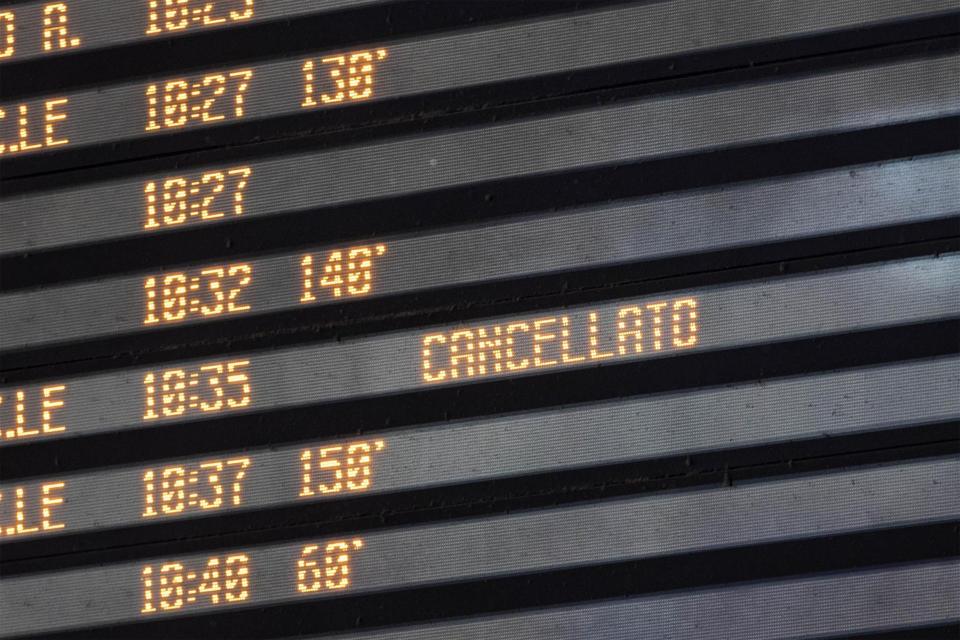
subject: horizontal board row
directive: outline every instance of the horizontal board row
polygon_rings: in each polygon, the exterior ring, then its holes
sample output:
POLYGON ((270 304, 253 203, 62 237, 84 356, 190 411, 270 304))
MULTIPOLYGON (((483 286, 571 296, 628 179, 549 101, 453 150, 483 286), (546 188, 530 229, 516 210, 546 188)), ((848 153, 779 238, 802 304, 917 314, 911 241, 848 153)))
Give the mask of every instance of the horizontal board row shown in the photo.
MULTIPOLYGON (((557 214, 523 217, 485 226, 417 235, 386 236, 362 244, 309 247, 282 255, 162 268, 135 275, 0 294, 0 324, 4 325, 3 350, 12 350, 138 333, 174 326, 346 302, 385 295, 411 293, 687 255, 944 218, 956 214, 960 188, 954 177, 960 170, 960 156, 951 155, 840 170, 588 207, 557 214)), ((175 214, 186 218, 187 206, 175 214)))
POLYGON ((0 253, 13 253, 147 235, 262 216, 282 214, 485 181, 666 157, 687 153, 955 115, 960 113, 960 92, 950 80, 957 63, 954 55, 789 80, 664 97, 510 123, 241 163, 204 167, 174 174, 155 175, 9 197, 0 200, 0 218, 4 231, 0 240, 0 253))
POLYGON ((310 538, 287 543, 155 559, 0 579, 0 615, 5 619, 0 638, 32 633, 272 604, 521 574, 565 567, 622 561, 631 559, 955 519, 960 513, 960 495, 954 490, 960 480, 958 459, 951 458, 746 484, 731 487, 611 501, 504 516, 318 539, 310 538))
POLYGON ((485 318, 470 326, 434 326, 283 349, 230 354, 215 361, 195 360, 74 377, 0 389, 2 420, 0 446, 223 417, 250 411, 261 411, 487 381, 563 369, 570 370, 811 337, 956 318, 960 313, 960 294, 956 287, 960 255, 952 254, 829 270, 814 273, 661 293, 638 299, 616 300, 594 305, 542 310, 522 316, 485 318))
POLYGON ((0 485, 0 543, 164 522, 181 521, 226 513, 352 498, 364 494, 391 493, 673 456, 826 437, 839 437, 897 427, 960 420, 960 359, 945 357, 933 360, 617 400, 452 423, 366 433, 361 436, 241 450, 226 448, 219 453, 162 460, 119 468, 49 476, 0 485))

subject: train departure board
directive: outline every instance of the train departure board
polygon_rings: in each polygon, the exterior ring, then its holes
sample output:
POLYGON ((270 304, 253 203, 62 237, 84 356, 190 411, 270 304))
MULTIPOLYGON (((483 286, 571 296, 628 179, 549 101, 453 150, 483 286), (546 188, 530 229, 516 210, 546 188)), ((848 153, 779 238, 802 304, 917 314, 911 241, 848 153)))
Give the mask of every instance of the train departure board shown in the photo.
POLYGON ((952 638, 960 631, 960 131, 960 8, 945 1, 742 0, 531 0, 0 0, 0 639, 221 638, 338 640, 724 638, 952 638))

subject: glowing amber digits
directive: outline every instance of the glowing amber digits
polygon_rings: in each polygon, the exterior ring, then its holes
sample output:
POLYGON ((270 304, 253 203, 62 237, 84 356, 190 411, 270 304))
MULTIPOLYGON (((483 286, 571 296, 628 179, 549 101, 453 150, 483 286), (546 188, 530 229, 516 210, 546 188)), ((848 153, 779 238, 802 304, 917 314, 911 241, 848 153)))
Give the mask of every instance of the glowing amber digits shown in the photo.
POLYGON ((387 49, 377 49, 373 51, 360 51, 347 54, 338 54, 322 58, 321 64, 329 66, 329 76, 332 81, 334 90, 330 93, 321 93, 319 104, 315 96, 315 76, 316 64, 314 60, 306 60, 302 67, 304 75, 304 90, 305 96, 301 105, 304 109, 314 107, 320 104, 328 105, 346 101, 356 101, 370 98, 373 94, 373 81, 374 62, 387 58, 387 49))
POLYGON ((145 35, 153 35, 178 32, 193 27, 209 27, 227 23, 248 20, 254 16, 255 0, 148 0, 148 24, 145 35))
POLYGON ((314 497, 320 495, 362 491, 370 488, 373 476, 372 467, 372 453, 382 451, 385 447, 385 442, 380 440, 369 442, 355 442, 344 445, 335 445, 313 449, 306 449, 301 452, 300 459, 302 471, 300 497, 314 497))
POLYGON ((147 122, 145 132, 179 128, 192 123, 207 124, 231 118, 242 118, 244 114, 244 96, 254 72, 250 68, 229 72, 208 74, 195 80, 185 78, 173 79, 161 84, 151 83, 146 87, 147 110, 147 122), (228 95, 232 97, 232 110, 219 99, 228 95))
POLYGON ((198 413, 213 413, 228 409, 236 409, 248 406, 251 401, 251 386, 245 368, 251 363, 247 360, 237 360, 224 363, 211 363, 192 368, 173 368, 158 373, 148 370, 143 379, 145 402, 145 413, 141 416, 144 421, 171 418, 198 413))
POLYGON ((229 213, 242 216, 244 191, 251 173, 251 167, 236 167, 231 169, 209 171, 198 175, 169 177, 160 181, 148 181, 144 186, 146 205, 146 221, 143 228, 147 230, 180 225, 192 221, 205 221, 221 219, 229 213))
POLYGON ((146 518, 219 509, 223 507, 233 507, 242 505, 242 485, 252 460, 246 456, 222 460, 212 460, 189 466, 175 465, 166 467, 159 470, 147 469, 142 476, 144 488, 144 509, 140 517, 146 518))
POLYGON ((601 359, 692 347, 699 343, 698 301, 692 297, 678 300, 626 305, 618 308, 615 318, 608 319, 606 325, 612 333, 610 342, 616 343, 616 350, 604 351, 600 348, 603 323, 599 311, 588 311, 581 327, 568 315, 540 318, 500 325, 459 329, 445 333, 428 334, 421 338, 421 374, 423 382, 434 383, 523 370, 569 365, 601 359))
POLYGON ((250 596, 250 581, 249 556, 244 553, 237 553, 222 558, 214 556, 209 558, 198 568, 190 568, 179 562, 162 563, 158 570, 153 566, 146 566, 140 571, 144 597, 140 613, 145 614, 179 610, 192 604, 224 604, 246 601, 250 596))
POLYGON ((213 317, 221 315, 248 311, 251 306, 240 303, 240 293, 252 282, 252 267, 248 264, 209 267, 194 273, 181 272, 165 274, 162 278, 155 276, 147 277, 144 282, 146 311, 143 324, 172 323, 195 317, 213 317))
POLYGON ((362 539, 354 539, 349 541, 343 540, 333 541, 323 545, 324 554, 322 567, 313 555, 322 547, 318 545, 304 545, 297 563, 297 589, 299 593, 313 593, 323 590, 336 590, 348 588, 350 581, 350 551, 362 549, 364 544, 362 539))
MULTIPOLYGON (((362 296, 370 293, 373 285, 373 272, 374 258, 382 256, 386 253, 386 245, 379 244, 374 246, 353 247, 343 250, 334 250, 328 256, 323 267, 323 274, 317 282, 320 288, 328 288, 336 299, 345 296, 362 296)), ((300 262, 303 278, 303 293, 300 299, 301 304, 317 301, 314 292, 315 280, 314 255, 305 255, 300 262)))

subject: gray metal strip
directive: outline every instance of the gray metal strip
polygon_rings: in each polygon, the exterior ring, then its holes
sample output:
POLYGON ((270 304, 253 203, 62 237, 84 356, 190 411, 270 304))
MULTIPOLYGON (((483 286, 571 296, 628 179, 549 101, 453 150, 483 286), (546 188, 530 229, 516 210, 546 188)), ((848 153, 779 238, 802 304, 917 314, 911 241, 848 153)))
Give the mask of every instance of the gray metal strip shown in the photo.
POLYGON ((956 457, 941 460, 765 482, 701 491, 681 492, 444 524, 437 524, 229 550, 0 579, 0 616, 4 621, 0 637, 141 619, 161 619, 183 614, 386 590, 711 549, 949 519, 960 516, 960 466, 956 457), (220 571, 216 589, 211 570, 220 571))

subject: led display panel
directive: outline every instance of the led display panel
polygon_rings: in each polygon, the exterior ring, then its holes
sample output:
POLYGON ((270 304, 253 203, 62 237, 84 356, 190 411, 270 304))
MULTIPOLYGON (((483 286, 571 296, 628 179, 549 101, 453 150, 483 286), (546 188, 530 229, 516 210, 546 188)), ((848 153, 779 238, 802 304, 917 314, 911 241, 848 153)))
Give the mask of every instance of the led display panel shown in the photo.
POLYGON ((98 567, 0 579, 0 614, 5 620, 0 637, 87 625, 320 598, 547 570, 560 567, 603 563, 689 551, 948 519, 960 511, 960 468, 955 457, 946 459, 740 485, 733 487, 603 502, 446 524, 436 524, 319 539, 313 537, 287 543, 114 564, 98 567))
POLYGON ((960 187, 954 177, 960 170, 960 156, 952 155, 864 168, 853 173, 847 168, 820 174, 588 207, 561 215, 541 214, 508 222, 439 233, 383 238, 361 244, 307 248, 283 255, 240 261, 209 263, 76 284, 45 287, 31 291, 0 294, 0 323, 6 327, 1 347, 6 350, 74 340, 140 332, 202 321, 310 307, 366 298, 555 273, 825 234, 949 217, 955 213, 960 187), (823 216, 808 215, 814 205, 823 211, 823 216))
MULTIPOLYGON (((678 49, 671 41, 650 52, 637 32, 652 29, 643 6, 598 13, 590 17, 568 17, 459 34, 323 51, 300 59, 231 66, 194 73, 33 98, 0 107, 0 155, 31 154, 210 127, 504 81, 647 58, 652 54, 678 49), (581 42, 599 43, 596 52, 587 55, 581 42)), ((884 72, 875 77, 833 79, 845 89, 856 104, 878 106, 899 95, 920 92, 943 99, 914 107, 911 118, 923 117, 922 110, 931 110, 930 117, 957 103, 957 90, 946 81, 949 71, 934 64, 924 69, 884 72)), ((861 106, 834 104, 830 114, 840 121, 825 123, 830 128, 865 124, 861 106)), ((773 103, 779 96, 746 93, 736 94, 764 114, 787 110, 773 103)), ((800 89, 791 107, 798 116, 817 104, 818 87, 800 89), (803 97, 808 106, 796 104, 803 97)), ((780 35, 779 23, 763 24, 771 31, 758 33, 759 40, 780 35)), ((742 112, 720 108, 712 111, 715 116, 742 112)), ((780 127, 788 127, 788 121, 766 120, 780 127)), ((891 12, 902 16, 904 10, 890 6, 891 12)), ((647 118, 634 125, 649 128, 647 118)), ((832 91, 829 85, 818 89, 820 93, 832 91)), ((718 33, 721 43, 730 34, 718 33)), ((882 114, 874 114, 866 120, 882 118, 882 114)), ((630 126, 631 118, 624 117, 624 126, 630 126)), ((827 27, 838 26, 828 17, 827 27)), ((947 8, 947 2, 932 3, 947 8)), ((863 19, 858 9, 853 16, 863 19)))
MULTIPOLYGON (((126 236, 146 236, 172 230, 366 200, 483 181, 649 159, 744 144, 799 137, 960 113, 960 90, 950 80, 957 66, 956 55, 926 60, 896 63, 787 81, 661 97, 614 106, 498 125, 241 163, 232 163, 0 199, 0 250, 4 253, 126 236), (769 113, 790 113, 790 118, 771 119, 769 113)), ((122 125, 111 122, 111 131, 122 125)))
POLYGON ((0 540, 56 535, 324 500, 341 499, 363 494, 395 492, 665 456, 828 435, 834 437, 889 427, 960 419, 960 359, 947 358, 797 378, 628 399, 444 425, 432 425, 345 438, 158 461, 117 469, 66 474, 0 485, 0 540), (485 452, 497 450, 495 458, 485 452))
POLYGON ((693 290, 663 292, 659 295, 548 311, 521 316, 489 318, 474 325, 433 327, 259 353, 232 354, 217 360, 189 361, 0 389, 0 411, 4 411, 0 445, 152 426, 292 406, 372 396, 556 370, 578 368, 860 330, 960 317, 960 292, 954 285, 960 275, 960 255, 955 254, 693 290))
POLYGON ((954 431, 960 420, 960 356, 950 334, 960 322, 960 164, 957 6, 945 0, 855 2, 763 0, 723 3, 681 0, 451 5, 374 0, 11 0, 0 7, 0 165, 0 399, 0 637, 321 637, 363 639, 834 637, 959 623, 955 522, 960 514, 960 468, 954 431))
POLYGON ((0 7, 0 63, 53 56, 154 40, 259 22, 291 18, 349 7, 382 3, 386 0, 148 0, 132 2, 107 2, 103 0, 74 0, 58 1, 43 0, 0 7))

